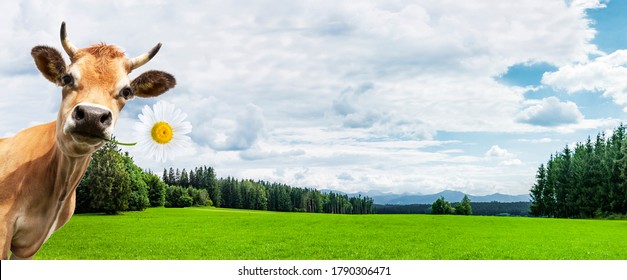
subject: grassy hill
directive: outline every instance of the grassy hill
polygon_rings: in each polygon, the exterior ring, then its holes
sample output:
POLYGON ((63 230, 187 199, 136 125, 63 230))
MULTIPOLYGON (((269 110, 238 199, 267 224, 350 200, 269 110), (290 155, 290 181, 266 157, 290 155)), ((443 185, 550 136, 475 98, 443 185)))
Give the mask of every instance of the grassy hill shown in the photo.
POLYGON ((208 208, 186 208, 182 209, 150 208, 143 212, 130 212, 119 215, 75 215, 68 224, 54 234, 35 257, 38 259, 405 259, 627 259, 627 221, 549 219, 510 217, 412 215, 343 215, 254 211, 208 208))

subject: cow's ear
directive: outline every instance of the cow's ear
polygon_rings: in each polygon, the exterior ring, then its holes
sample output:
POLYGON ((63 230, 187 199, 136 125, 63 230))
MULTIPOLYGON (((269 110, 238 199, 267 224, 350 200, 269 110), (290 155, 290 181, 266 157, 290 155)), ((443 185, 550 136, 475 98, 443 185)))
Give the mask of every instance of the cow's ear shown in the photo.
POLYGON ((61 78, 66 72, 66 65, 64 60, 60 53, 55 49, 51 47, 47 46, 37 46, 32 49, 31 54, 35 61, 36 65, 38 69, 43 75, 46 79, 58 85, 62 84, 61 83, 61 78))
POLYGON ((176 81, 174 77, 170 74, 162 71, 151 70, 141 74, 131 82, 131 87, 135 95, 136 96, 145 98, 148 97, 155 97, 160 95, 168 90, 172 88, 176 85, 176 81))

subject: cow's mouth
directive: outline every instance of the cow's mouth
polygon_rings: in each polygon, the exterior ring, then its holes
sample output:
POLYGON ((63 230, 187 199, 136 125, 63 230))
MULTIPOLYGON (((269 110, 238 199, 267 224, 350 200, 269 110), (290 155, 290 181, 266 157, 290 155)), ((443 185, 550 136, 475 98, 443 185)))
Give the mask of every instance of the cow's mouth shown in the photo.
POLYGON ((89 133, 77 131, 70 134, 73 139, 75 142, 94 146, 100 144, 108 138, 103 135, 97 135, 89 133))

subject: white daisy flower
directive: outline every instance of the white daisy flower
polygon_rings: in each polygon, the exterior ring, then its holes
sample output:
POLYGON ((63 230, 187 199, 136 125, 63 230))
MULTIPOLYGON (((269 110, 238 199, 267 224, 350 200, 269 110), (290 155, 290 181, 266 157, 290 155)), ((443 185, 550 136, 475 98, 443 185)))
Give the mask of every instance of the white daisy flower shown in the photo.
POLYGON ((141 122, 136 122, 134 126, 135 134, 135 139, 138 139, 139 148, 146 154, 151 155, 157 162, 164 162, 168 159, 174 159, 174 155, 187 147, 191 142, 190 136, 184 135, 192 132, 192 126, 190 122, 183 120, 188 116, 172 104, 166 102, 160 101, 151 108, 146 105, 138 116, 141 122))

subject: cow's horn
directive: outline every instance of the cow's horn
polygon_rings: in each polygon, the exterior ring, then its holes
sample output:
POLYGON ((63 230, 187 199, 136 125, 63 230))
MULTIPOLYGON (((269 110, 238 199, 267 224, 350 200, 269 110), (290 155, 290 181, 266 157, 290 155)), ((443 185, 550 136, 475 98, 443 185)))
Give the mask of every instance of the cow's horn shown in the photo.
POLYGON ((131 70, 136 69, 147 63, 149 61, 156 55, 159 50, 161 46, 161 43, 159 43, 148 52, 136 57, 131 60, 131 70))
POLYGON ((65 22, 62 22, 60 33, 61 42, 64 49, 71 59, 73 58, 75 53, 76 53, 77 49, 67 37, 65 22))

